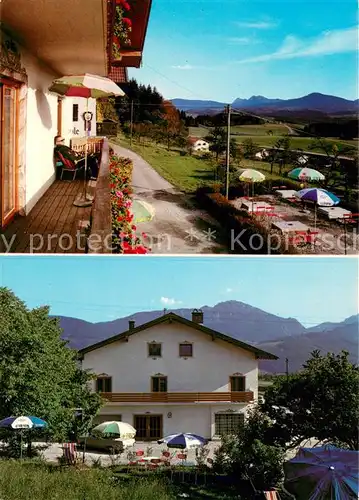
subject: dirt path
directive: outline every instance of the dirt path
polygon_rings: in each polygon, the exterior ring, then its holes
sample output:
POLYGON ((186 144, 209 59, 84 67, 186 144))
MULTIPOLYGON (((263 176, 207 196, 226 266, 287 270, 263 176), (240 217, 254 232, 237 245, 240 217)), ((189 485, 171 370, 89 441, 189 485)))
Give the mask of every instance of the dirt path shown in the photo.
POLYGON ((137 224, 137 231, 139 235, 143 232, 147 235, 147 244, 151 249, 151 253, 160 254, 187 254, 228 253, 226 247, 219 242, 220 229, 217 222, 212 219, 206 212, 195 207, 191 199, 164 179, 139 155, 129 150, 116 145, 111 145, 117 154, 132 159, 134 164, 133 177, 134 198, 146 201, 155 209, 155 216, 152 221, 137 224))

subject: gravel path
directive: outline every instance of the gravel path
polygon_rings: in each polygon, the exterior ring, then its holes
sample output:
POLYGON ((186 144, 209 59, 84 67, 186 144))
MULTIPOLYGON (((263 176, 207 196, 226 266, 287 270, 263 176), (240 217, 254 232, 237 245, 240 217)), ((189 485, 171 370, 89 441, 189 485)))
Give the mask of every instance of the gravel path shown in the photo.
POLYGON ((137 224, 137 231, 139 235, 143 232, 148 236, 146 246, 151 247, 151 253, 158 254, 198 254, 227 253, 227 249, 218 240, 219 228, 218 223, 211 218, 206 212, 196 208, 187 195, 177 189, 163 178, 142 158, 138 154, 117 145, 112 145, 116 154, 133 159, 134 164, 133 177, 134 198, 148 202, 155 210, 155 218, 151 221, 137 224))

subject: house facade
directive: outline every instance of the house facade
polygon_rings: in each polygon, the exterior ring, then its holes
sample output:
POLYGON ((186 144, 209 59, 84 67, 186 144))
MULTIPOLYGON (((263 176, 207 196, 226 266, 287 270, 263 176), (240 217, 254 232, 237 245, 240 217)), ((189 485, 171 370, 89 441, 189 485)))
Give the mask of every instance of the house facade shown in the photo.
POLYGON ((232 431, 242 423, 248 409, 258 399, 258 359, 277 359, 274 355, 262 351, 204 326, 202 311, 194 311, 191 321, 171 313, 138 327, 131 321, 126 332, 81 350, 80 356, 83 369, 89 369, 97 375, 91 389, 101 393, 105 399, 105 404, 95 422, 115 419, 125 421, 136 427, 137 439, 154 441, 172 433, 189 432, 198 434, 208 439, 214 439, 232 431))
POLYGON ((195 153, 196 152, 208 152, 210 147, 209 143, 206 141, 200 138, 194 137, 189 137, 188 140, 188 146, 191 151, 191 152, 195 153))

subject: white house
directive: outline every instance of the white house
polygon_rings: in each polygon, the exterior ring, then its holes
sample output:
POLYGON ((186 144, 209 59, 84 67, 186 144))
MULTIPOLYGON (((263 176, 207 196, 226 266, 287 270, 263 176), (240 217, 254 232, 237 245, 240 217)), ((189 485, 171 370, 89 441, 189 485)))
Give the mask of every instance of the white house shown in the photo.
POLYGON ((255 158, 259 160, 263 160, 269 156, 269 154, 267 150, 265 149, 261 150, 263 151, 258 152, 255 154, 255 158))
MULTIPOLYGON (((28 214, 56 178, 53 160, 54 136, 63 135, 68 145, 71 136, 85 136, 83 117, 86 99, 59 98, 56 94, 50 93, 48 89, 54 79, 69 74, 91 73, 106 76, 108 71, 107 37, 108 33, 107 0, 76 0, 63 0, 59 2, 44 0, 1 0, 0 40, 1 44, 0 63, 0 104, 0 135, 1 141, 0 174, 0 230, 10 223, 17 213, 28 214)), ((92 99, 89 110, 93 112, 92 134, 96 134, 96 122, 95 103, 92 99)))
POLYGON ((126 421, 137 429, 137 440, 156 440, 168 434, 180 432, 192 432, 209 439, 219 438, 221 434, 230 432, 243 422, 247 409, 258 399, 258 359, 278 359, 274 355, 218 332, 203 325, 203 312, 195 310, 192 314, 192 320, 185 319, 171 312, 137 327, 131 320, 127 331, 85 348, 79 352, 83 369, 94 371, 97 377, 93 384, 93 390, 102 393, 106 402, 95 422, 113 419, 126 421))
POLYGON ((193 152, 208 152, 209 150, 209 143, 203 139, 196 137, 188 137, 188 146, 192 153, 193 152))

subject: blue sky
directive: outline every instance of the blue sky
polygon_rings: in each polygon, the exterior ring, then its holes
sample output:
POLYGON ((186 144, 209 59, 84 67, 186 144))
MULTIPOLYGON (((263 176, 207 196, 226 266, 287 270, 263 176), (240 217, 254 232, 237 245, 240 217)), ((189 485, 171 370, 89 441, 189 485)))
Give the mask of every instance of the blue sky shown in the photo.
POLYGON ((0 256, 0 286, 8 287, 30 307, 50 305, 52 314, 76 317, 94 322, 105 321, 127 316, 139 311, 183 307, 196 308, 206 305, 212 306, 225 300, 238 300, 283 317, 295 317, 307 327, 326 321, 340 321, 358 312, 358 258, 302 258, 178 257, 134 257, 12 256, 0 256))
POLYGON ((154 0, 145 45, 143 68, 131 70, 129 74, 143 83, 155 85, 166 98, 214 99, 223 102, 231 102, 238 97, 247 98, 253 95, 262 95, 272 98, 294 98, 313 92, 332 94, 351 99, 357 99, 358 49, 357 18, 358 6, 355 0, 154 0))

